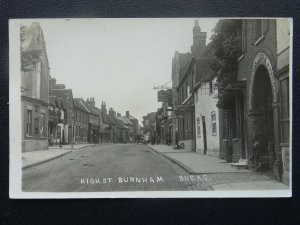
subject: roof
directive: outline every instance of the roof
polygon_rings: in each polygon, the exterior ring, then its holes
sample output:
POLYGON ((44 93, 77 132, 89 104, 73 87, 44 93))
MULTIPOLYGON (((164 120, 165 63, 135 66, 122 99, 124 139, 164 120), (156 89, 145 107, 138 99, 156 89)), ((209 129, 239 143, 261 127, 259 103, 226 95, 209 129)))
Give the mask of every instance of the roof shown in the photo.
POLYGON ((85 112, 89 113, 89 112, 88 108, 84 105, 83 100, 79 98, 75 98, 73 99, 74 103, 74 107, 75 107, 85 112))
POLYGON ((197 59, 196 66, 196 80, 195 78, 196 83, 203 80, 209 80, 213 78, 213 74, 211 69, 211 65, 215 62, 215 60, 211 58, 202 58, 198 60, 197 59))
POLYGON ((49 91, 51 92, 50 93, 49 97, 51 104, 52 102, 59 105, 56 107, 60 107, 65 109, 70 108, 68 109, 73 109, 74 105, 73 102, 73 98, 72 89, 53 89, 49 91), (56 103, 55 102, 56 100, 56 103))
POLYGON ((180 69, 179 84, 180 82, 183 78, 189 66, 190 62, 192 58, 192 54, 190 53, 180 53, 179 57, 180 69))
POLYGON ((122 120, 121 120, 117 117, 116 116, 117 127, 121 129, 128 129, 128 126, 125 125, 122 120))
POLYGON ((137 120, 137 119, 129 114, 129 119, 132 120, 137 120))
POLYGON ((116 118, 120 120, 126 125, 133 125, 133 124, 130 120, 130 119, 125 116, 120 116, 122 117, 118 117, 116 118))
POLYGON ((86 102, 82 100, 82 102, 87 109, 88 109, 89 113, 96 115, 100 115, 98 113, 94 108, 94 107, 91 106, 86 102))
POLYGON ((107 115, 107 119, 109 124, 112 124, 117 125, 117 122, 112 115, 107 115))

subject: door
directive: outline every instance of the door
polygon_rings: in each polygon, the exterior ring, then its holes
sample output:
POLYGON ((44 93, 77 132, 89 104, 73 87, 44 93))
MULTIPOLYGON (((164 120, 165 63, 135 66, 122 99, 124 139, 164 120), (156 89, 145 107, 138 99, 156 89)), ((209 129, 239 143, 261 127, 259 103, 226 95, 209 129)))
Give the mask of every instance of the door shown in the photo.
POLYGON ((202 120, 203 130, 202 128, 203 132, 203 137, 204 151, 203 153, 206 154, 207 152, 207 142, 206 129, 206 125, 205 118, 203 115, 202 120))

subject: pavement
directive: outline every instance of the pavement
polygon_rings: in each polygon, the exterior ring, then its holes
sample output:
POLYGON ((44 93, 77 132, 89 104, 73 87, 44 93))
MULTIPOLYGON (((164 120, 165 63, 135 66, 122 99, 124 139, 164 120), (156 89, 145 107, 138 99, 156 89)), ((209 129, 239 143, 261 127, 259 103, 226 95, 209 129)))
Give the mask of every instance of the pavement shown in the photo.
POLYGON ((71 152, 72 150, 76 150, 85 148, 91 146, 95 145, 93 144, 80 144, 76 145, 73 145, 73 149, 71 145, 63 145, 60 149, 59 146, 52 146, 47 150, 40 150, 27 152, 23 152, 22 155, 22 169, 23 169, 36 165, 55 159, 71 152))
POLYGON ((286 185, 277 181, 273 177, 260 173, 256 173, 251 171, 247 169, 240 169, 240 170, 233 168, 230 164, 225 161, 218 158, 202 154, 187 150, 180 149, 180 150, 175 149, 171 146, 165 145, 153 145, 149 144, 148 147, 151 149, 167 158, 173 162, 176 163, 186 170, 190 174, 197 174, 208 175, 209 179, 206 183, 214 190, 276 190, 289 189, 289 186, 286 185))

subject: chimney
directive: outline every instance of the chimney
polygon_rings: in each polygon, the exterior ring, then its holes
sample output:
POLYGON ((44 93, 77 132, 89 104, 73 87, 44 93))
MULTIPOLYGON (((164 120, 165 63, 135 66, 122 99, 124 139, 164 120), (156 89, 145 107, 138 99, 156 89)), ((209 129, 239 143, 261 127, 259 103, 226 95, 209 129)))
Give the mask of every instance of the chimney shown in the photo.
POLYGON ((116 117, 116 112, 112 109, 114 108, 109 108, 109 115, 113 117, 116 117))
POLYGON ((50 82, 49 80, 50 85, 48 86, 50 86, 50 90, 54 89, 56 85, 56 79, 54 78, 50 78, 50 82))
POLYGON ((193 29, 193 45, 191 47, 191 51, 193 55, 193 56, 197 57, 201 57, 200 56, 206 45, 206 32, 201 32, 201 29, 199 25, 199 20, 195 20, 195 23, 193 29))
POLYGON ((129 111, 126 111, 126 117, 129 118, 129 111))
POLYGON ((95 107, 95 102, 94 97, 91 97, 91 98, 90 102, 91 106, 95 107))
POLYGON ((117 113, 117 117, 121 117, 121 114, 119 113, 117 113))
POLYGON ((90 106, 95 107, 95 102, 94 97, 90 97, 89 99, 88 97, 86 101, 90 106))
POLYGON ((101 111, 104 112, 105 116, 107 114, 106 103, 103 101, 102 100, 101 107, 101 111))

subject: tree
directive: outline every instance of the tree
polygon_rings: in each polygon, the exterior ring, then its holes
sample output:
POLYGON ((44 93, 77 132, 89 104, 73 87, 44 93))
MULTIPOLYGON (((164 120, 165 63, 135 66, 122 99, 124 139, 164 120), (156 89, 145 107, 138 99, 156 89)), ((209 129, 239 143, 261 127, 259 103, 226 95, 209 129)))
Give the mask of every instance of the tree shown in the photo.
POLYGON ((215 62, 211 65, 211 69, 213 74, 217 79, 215 84, 218 89, 218 101, 217 106, 223 109, 230 94, 225 88, 229 83, 234 81, 236 78, 238 66, 238 58, 241 53, 241 39, 238 33, 241 26, 241 20, 229 19, 220 19, 216 25, 213 31, 214 32, 211 38, 211 42, 210 47, 212 51, 215 62))

